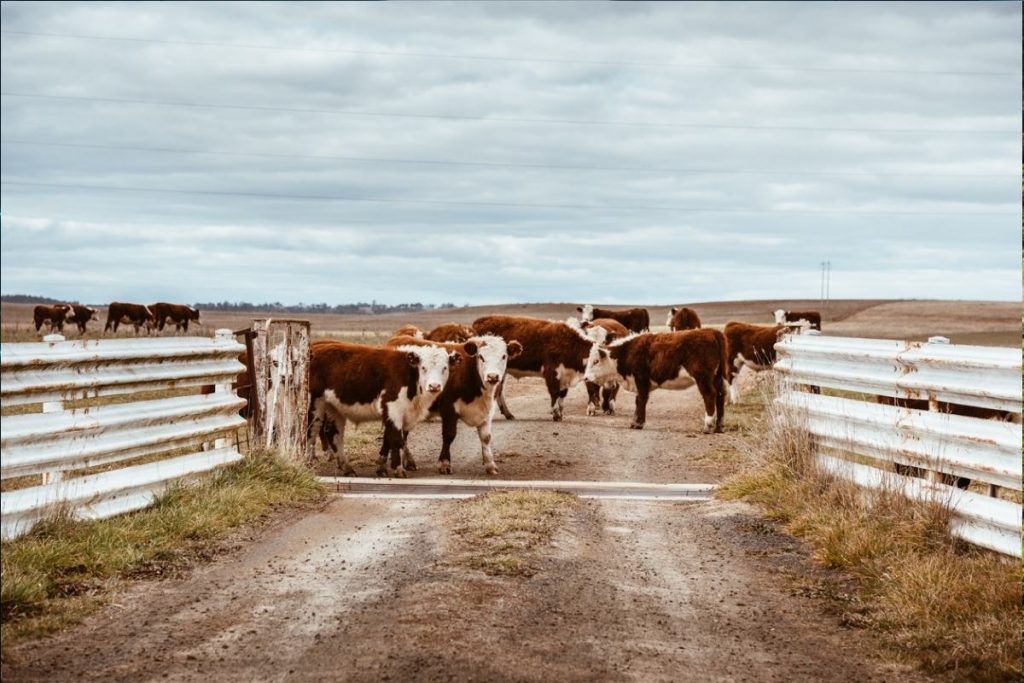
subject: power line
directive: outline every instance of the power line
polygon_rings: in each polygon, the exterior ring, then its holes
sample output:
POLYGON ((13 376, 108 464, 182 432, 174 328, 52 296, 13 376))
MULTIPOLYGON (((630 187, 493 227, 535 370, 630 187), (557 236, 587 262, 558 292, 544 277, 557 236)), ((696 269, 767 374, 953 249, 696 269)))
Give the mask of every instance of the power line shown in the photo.
POLYGON ((511 63, 543 63, 594 66, 613 66, 631 68, 661 68, 697 70, 782 71, 806 72, 928 75, 983 76, 1017 76, 1016 72, 996 72, 992 71, 893 69, 887 68, 876 69, 847 67, 818 67, 775 65, 756 65, 656 62, 643 62, 522 57, 441 53, 301 47, 205 41, 183 40, 41 32, 2 30, 0 34, 84 40, 175 45, 199 47, 219 47, 223 48, 372 56, 506 62, 511 63))
POLYGON ((761 170, 710 168, 675 168, 525 163, 426 159, 412 159, 326 155, 314 155, 260 152, 235 152, 215 150, 117 145, 13 139, 1 139, 0 143, 39 146, 182 154, 191 154, 232 157, 315 160, 407 164, 510 168, 526 168, 583 171, 616 171, 721 175, 811 175, 869 177, 924 177, 947 178, 1013 178, 1014 174, 985 174, 933 173, 811 170, 761 170))
POLYGON ((723 207, 699 207, 667 206, 560 204, 513 202, 414 199, 324 195, 302 195, 260 192, 220 190, 206 190, 55 183, 47 183, 4 179, 0 177, 0 185, 71 189, 213 196, 229 196, 305 201, 388 203, 419 205, 456 205, 460 206, 528 208, 641 211, 669 211, 683 213, 797 214, 816 215, 846 215, 855 216, 894 215, 986 216, 1008 217, 1018 215, 1014 213, 986 212, 906 211, 798 210, 774 209, 742 209, 723 207))
POLYGON ((446 114, 402 113, 339 109, 304 108, 220 103, 153 100, 130 98, 97 97, 7 92, 0 92, 0 96, 38 99, 144 105, 151 106, 263 111, 285 113, 305 113, 416 119, 428 119, 512 123, 583 125, 699 129, 726 129, 747 130, 885 133, 1016 134, 1015 130, 997 130, 922 128, 872 128, 805 126, 690 123, 640 122, 593 120, 499 117, 446 114))

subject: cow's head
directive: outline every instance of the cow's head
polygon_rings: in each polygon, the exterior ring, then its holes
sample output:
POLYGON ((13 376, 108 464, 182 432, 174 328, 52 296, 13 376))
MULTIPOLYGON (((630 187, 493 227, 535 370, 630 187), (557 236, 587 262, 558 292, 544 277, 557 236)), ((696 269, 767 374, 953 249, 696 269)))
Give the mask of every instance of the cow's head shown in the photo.
POLYGON ((424 346, 402 346, 398 349, 405 352, 410 366, 418 369, 418 391, 422 394, 430 395, 440 393, 447 382, 450 374, 450 368, 461 361, 461 355, 457 352, 449 352, 442 347, 424 346))
POLYGON ((782 324, 786 322, 785 317, 786 319, 786 311, 783 309, 778 309, 773 312, 774 317, 776 324, 782 324))
POLYGON ((593 307, 590 303, 582 306, 577 307, 577 311, 580 313, 580 321, 585 322, 593 320, 593 307))
POLYGON ((200 314, 199 310, 192 307, 187 307, 189 311, 188 319, 192 321, 199 322, 200 318, 200 314))
POLYGON ((485 386, 495 387, 504 376, 507 366, 508 360, 517 356, 522 352, 522 345, 517 341, 506 342, 501 337, 490 335, 474 337, 465 343, 466 352, 475 358, 479 375, 485 386), (473 352, 469 353, 471 346, 473 352))
POLYGON ((617 361, 612 358, 609 348, 601 345, 595 344, 591 349, 587 362, 584 375, 586 381, 603 385, 609 382, 622 381, 623 379, 619 374, 617 361))
POLYGON ((665 325, 672 329, 672 322, 679 309, 674 307, 670 309, 670 310, 667 316, 665 325))

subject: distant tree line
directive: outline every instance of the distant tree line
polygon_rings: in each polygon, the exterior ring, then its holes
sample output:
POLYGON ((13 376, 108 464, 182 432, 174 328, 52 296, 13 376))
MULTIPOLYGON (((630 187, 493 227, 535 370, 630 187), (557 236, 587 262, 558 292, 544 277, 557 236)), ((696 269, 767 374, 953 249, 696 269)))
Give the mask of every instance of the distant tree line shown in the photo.
POLYGON ((456 307, 454 303, 448 302, 439 304, 403 303, 396 305, 388 305, 374 301, 333 305, 322 303, 305 304, 301 302, 297 304, 285 305, 280 302, 269 302, 259 303, 222 301, 224 302, 198 302, 193 305, 201 311, 264 312, 269 311, 288 313, 378 314, 419 312, 427 310, 449 309, 456 307))
POLYGON ((0 295, 0 302, 6 303, 29 304, 45 304, 68 303, 80 303, 76 301, 72 302, 40 296, 21 294, 14 294, 12 295, 0 295))

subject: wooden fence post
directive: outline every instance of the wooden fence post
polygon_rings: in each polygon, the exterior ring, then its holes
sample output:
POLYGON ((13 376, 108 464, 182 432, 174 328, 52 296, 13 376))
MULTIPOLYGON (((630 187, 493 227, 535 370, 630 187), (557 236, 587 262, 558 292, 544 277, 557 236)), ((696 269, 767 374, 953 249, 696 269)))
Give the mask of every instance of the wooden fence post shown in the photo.
POLYGON ((300 320, 259 319, 253 321, 253 361, 255 373, 255 391, 260 410, 253 420, 254 441, 266 448, 276 448, 282 453, 299 460, 308 458, 307 424, 308 420, 310 332, 309 322, 300 320))

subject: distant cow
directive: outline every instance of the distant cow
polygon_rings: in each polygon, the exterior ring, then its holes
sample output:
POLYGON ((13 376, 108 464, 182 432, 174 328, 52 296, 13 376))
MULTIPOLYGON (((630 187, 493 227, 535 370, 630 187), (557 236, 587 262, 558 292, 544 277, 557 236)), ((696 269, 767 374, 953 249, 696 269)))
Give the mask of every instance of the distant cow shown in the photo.
MULTIPOLYGON (((550 321, 526 317, 502 315, 492 315, 479 318, 472 325, 477 334, 498 336, 510 340, 518 340, 522 346, 523 352, 508 362, 507 374, 517 378, 528 376, 542 376, 549 392, 553 421, 561 421, 563 412, 562 407, 569 388, 582 379, 587 358, 594 343, 583 330, 560 321, 550 321)), ((504 400, 503 391, 504 381, 497 391, 498 407, 507 419, 515 419, 504 400)))
POLYGON ((728 343, 730 382, 730 402, 739 403, 738 378, 741 369, 746 366, 757 372, 771 369, 776 359, 775 345, 778 341, 780 336, 786 332, 786 327, 782 325, 770 326, 754 325, 730 320, 725 326, 724 333, 728 343))
POLYGON ((681 390, 696 384, 704 401, 705 411, 703 429, 705 433, 723 431, 725 393, 728 374, 727 344, 724 335, 717 330, 706 328, 679 332, 635 334, 592 349, 586 368, 586 380, 599 383, 615 380, 624 382, 629 389, 636 392, 636 409, 629 426, 635 429, 643 429, 646 419, 646 408, 650 392, 658 388, 681 390))
POLYGON ((87 323, 92 320, 98 320, 97 309, 82 305, 72 304, 64 319, 68 323, 72 323, 76 325, 80 334, 86 333, 87 323))
POLYGON ((59 303, 50 306, 42 305, 35 306, 33 313, 34 322, 36 331, 39 332, 44 322, 50 324, 50 332, 58 331, 62 332, 66 316, 72 308, 67 304, 59 303))
POLYGON ((158 302, 160 303, 150 304, 149 308, 154 317, 158 331, 162 331, 167 323, 169 321, 175 324, 176 331, 184 330, 187 333, 190 321, 194 321, 198 323, 200 319, 200 312, 191 306, 158 302))
POLYGON ((436 327, 424 336, 425 339, 436 342, 450 342, 461 343, 466 341, 476 334, 473 329, 464 325, 456 323, 446 323, 436 327))
POLYGON ((108 308, 107 319, 104 331, 117 331, 119 324, 132 324, 137 335, 143 325, 149 333, 156 322, 153 314, 147 306, 139 304, 112 302, 108 308))
MULTIPOLYGON (((462 356, 461 361, 453 367, 449 379, 440 395, 430 408, 430 415, 440 415, 442 422, 442 444, 438 469, 441 474, 451 474, 451 445, 456 437, 459 420, 476 429, 480 440, 482 460, 487 474, 497 474, 491 443, 491 430, 497 390, 505 373, 508 361, 521 353, 522 347, 516 339, 508 342, 497 336, 476 336, 462 343, 431 342, 410 337, 395 337, 388 341, 387 346, 396 347, 406 345, 436 345, 462 356)), ((406 462, 414 462, 407 448, 402 452, 406 462)))
MULTIPOLYGON (((599 410, 608 415, 613 415, 616 397, 619 390, 619 383, 613 380, 601 385, 589 381, 585 383, 588 394, 588 400, 587 415, 597 415, 599 410)), ((580 325, 585 329, 589 330, 588 335, 595 341, 602 343, 608 343, 628 335, 630 331, 618 321, 607 318, 599 318, 580 325), (604 330, 603 339, 591 334, 596 327, 604 330)))
POLYGON ((407 324, 402 326, 395 331, 393 336, 404 336, 413 337, 419 339, 423 339, 425 335, 422 330, 415 325, 407 324))
POLYGON ((773 312, 776 324, 783 324, 788 322, 795 323, 803 320, 808 322, 811 329, 821 331, 821 314, 816 311, 787 311, 783 309, 779 309, 773 312))
POLYGON ((588 322, 595 319, 606 318, 614 319, 633 332, 641 332, 649 330, 650 320, 648 311, 643 308, 637 308, 615 311, 599 308, 588 304, 577 307, 581 322, 588 322))
MULTIPOLYGON (((403 345, 396 348, 385 348, 331 341, 320 341, 311 345, 310 378, 310 406, 309 435, 323 433, 329 435, 336 462, 345 475, 355 474, 344 453, 343 443, 345 427, 348 421, 356 423, 383 420, 384 441, 376 472, 379 477, 388 474, 386 454, 390 452, 390 463, 396 476, 404 478, 406 469, 401 459, 406 435, 414 426, 425 418, 447 383, 451 367, 460 362, 461 355, 436 346, 403 345)), ((409 462, 409 469, 415 469, 415 463, 409 462)))
POLYGON ((668 315, 666 321, 666 325, 673 331, 680 331, 690 329, 701 329, 701 322, 698 315, 693 309, 685 307, 677 308, 672 307, 668 315))

